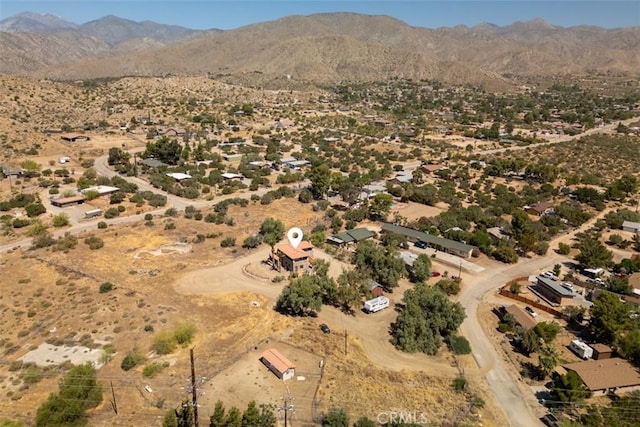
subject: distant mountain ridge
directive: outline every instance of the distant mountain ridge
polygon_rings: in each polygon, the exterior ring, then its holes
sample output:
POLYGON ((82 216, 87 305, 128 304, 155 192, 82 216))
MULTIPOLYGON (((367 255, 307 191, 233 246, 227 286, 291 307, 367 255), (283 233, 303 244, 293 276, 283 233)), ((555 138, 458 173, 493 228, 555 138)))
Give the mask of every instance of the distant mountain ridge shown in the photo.
POLYGON ((30 33, 0 33, 0 73, 26 73, 60 79, 84 79, 133 75, 204 74, 227 77, 242 83, 262 86, 281 85, 289 86, 295 82, 328 83, 345 80, 378 80, 391 77, 435 79, 450 83, 509 84, 507 75, 584 75, 595 72, 624 74, 636 77, 640 72, 640 28, 607 29, 588 26, 565 28, 552 25, 540 19, 500 26, 484 23, 473 27, 461 26, 430 29, 410 26, 393 17, 343 13, 325 13, 306 16, 292 16, 226 31, 215 30, 199 31, 148 22, 135 22, 110 16, 62 31, 30 33))

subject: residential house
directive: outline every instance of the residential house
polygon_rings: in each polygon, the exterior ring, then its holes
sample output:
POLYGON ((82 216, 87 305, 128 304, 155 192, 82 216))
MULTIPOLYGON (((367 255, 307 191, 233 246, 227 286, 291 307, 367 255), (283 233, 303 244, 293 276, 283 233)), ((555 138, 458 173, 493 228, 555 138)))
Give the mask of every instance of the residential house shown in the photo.
POLYGON ((389 182, 395 185, 399 185, 413 182, 413 172, 409 171, 403 171, 405 170, 397 172, 396 176, 388 181, 389 182))
POLYGON ((563 287, 557 281, 540 276, 537 279, 537 284, 533 286, 533 290, 540 296, 553 304, 557 304, 562 306, 572 304, 574 295, 573 292, 563 287))
POLYGON ((534 328, 538 322, 532 316, 520 307, 514 304, 510 305, 501 307, 500 313, 501 313, 503 320, 506 315, 510 315, 515 323, 515 324, 520 326, 526 330, 534 328))
POLYGON ((95 186, 80 190, 81 194, 86 194, 89 192, 96 192, 100 195, 98 196, 103 196, 113 194, 121 190, 117 187, 102 185, 97 185, 99 186, 95 186))
POLYGON ((186 132, 187 131, 183 128, 177 127, 165 127, 158 129, 158 131, 157 132, 159 136, 176 137, 181 137, 185 136, 186 132))
POLYGON ((295 365, 290 361, 276 349, 271 348, 266 350, 261 354, 260 361, 280 379, 284 381, 292 378, 295 374, 295 365))
POLYGON ((354 228, 356 229, 347 230, 343 232, 335 234, 327 238, 327 242, 340 246, 346 246, 352 244, 356 244, 360 242, 371 238, 375 236, 375 233, 365 228, 354 228))
POLYGON ((277 262, 276 269, 281 269, 277 266, 280 266, 288 271, 299 274, 304 274, 313 265, 313 245, 308 241, 302 241, 295 249, 291 244, 286 243, 276 246, 274 249, 275 254, 272 256, 273 260, 277 262))
POLYGON ((146 158, 142 160, 141 159, 141 163, 146 166, 153 169, 161 167, 166 167, 169 165, 159 160, 152 158, 146 158))
POLYGON ((382 227, 382 231, 401 235, 406 237, 411 241, 416 242, 421 241, 428 244, 432 248, 464 258, 468 258, 473 255, 475 247, 464 243, 432 235, 427 233, 393 224, 385 223, 382 227))
POLYGON ((538 216, 542 216, 548 214, 553 214, 553 204, 547 201, 545 202, 540 202, 535 204, 531 206, 525 206, 524 209, 527 213, 538 216))
POLYGON ((166 175, 174 179, 174 180, 179 182, 187 179, 191 179, 192 177, 191 175, 183 173, 176 172, 174 173, 166 173, 166 175))
POLYGON ((235 181, 240 181, 244 179, 245 177, 241 174, 239 174, 227 172, 227 173, 220 174, 224 180, 230 181, 237 180, 235 181))
POLYGON ((628 391, 640 389, 640 373, 626 360, 619 358, 611 358, 607 359, 590 360, 563 365, 566 370, 573 371, 581 378, 587 389, 596 395, 604 395, 610 392, 623 393, 628 391))

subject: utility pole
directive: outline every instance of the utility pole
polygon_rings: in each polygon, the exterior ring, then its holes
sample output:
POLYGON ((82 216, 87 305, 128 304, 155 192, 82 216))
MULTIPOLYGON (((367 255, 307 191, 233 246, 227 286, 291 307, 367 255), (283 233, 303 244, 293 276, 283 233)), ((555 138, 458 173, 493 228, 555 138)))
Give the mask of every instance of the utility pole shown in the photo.
POLYGON ((198 415, 197 392, 197 385, 195 371, 194 353, 194 349, 192 347, 190 350, 191 378, 192 398, 192 403, 194 418, 194 426, 197 427, 199 426, 198 421, 198 415))
POLYGON ((287 385, 288 396, 282 398, 283 400, 283 404, 282 406, 277 409, 284 412, 284 427, 288 427, 288 415, 289 411, 294 412, 293 400, 294 400, 291 396, 289 389, 287 385))
POLYGON ((116 415, 118 414, 116 398, 114 389, 112 380, 110 382, 112 394, 112 406, 116 415))
POLYGON ((344 352, 346 356, 348 354, 348 350, 347 346, 348 340, 347 342, 348 335, 347 331, 345 328, 344 335, 344 352))

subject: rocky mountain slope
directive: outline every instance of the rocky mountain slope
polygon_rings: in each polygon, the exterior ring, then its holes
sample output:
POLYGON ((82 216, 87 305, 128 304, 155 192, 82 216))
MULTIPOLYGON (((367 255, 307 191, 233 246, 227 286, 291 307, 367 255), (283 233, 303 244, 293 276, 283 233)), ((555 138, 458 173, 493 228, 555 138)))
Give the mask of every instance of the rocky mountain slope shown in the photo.
POLYGON ((227 31, 211 31, 195 33, 172 28, 173 39, 167 35, 170 29, 151 23, 133 23, 112 16, 83 26, 77 37, 62 38, 60 34, 0 33, 0 54, 4 59, 0 67, 2 73, 30 72, 42 77, 62 79, 83 79, 129 75, 206 74, 217 76, 235 76, 255 85, 268 85, 278 81, 327 83, 343 80, 373 80, 397 76, 418 79, 436 79, 449 82, 479 84, 506 81, 506 75, 559 75, 601 73, 637 75, 640 68, 640 28, 605 29, 597 27, 557 27, 540 20, 519 22, 503 27, 488 24, 431 29, 412 27, 394 18, 346 13, 332 13, 306 16, 293 16, 227 31), (52 45, 57 55, 51 55, 52 45))

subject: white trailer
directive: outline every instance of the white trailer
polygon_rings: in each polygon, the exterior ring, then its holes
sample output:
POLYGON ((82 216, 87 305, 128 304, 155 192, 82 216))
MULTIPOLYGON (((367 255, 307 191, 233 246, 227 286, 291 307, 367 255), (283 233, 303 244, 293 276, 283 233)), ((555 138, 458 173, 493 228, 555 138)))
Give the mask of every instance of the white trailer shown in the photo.
POLYGON ((95 217, 102 216, 103 212, 102 209, 93 209, 95 210, 90 210, 85 212, 85 218, 91 218, 95 217))
POLYGON ((579 340, 574 340, 570 343, 569 348, 580 357, 585 360, 591 358, 593 355, 593 350, 590 346, 583 342, 579 340))
POLYGON ((370 300, 364 302, 364 310, 370 313, 374 313, 389 307, 390 303, 389 299, 384 296, 380 296, 370 300))

